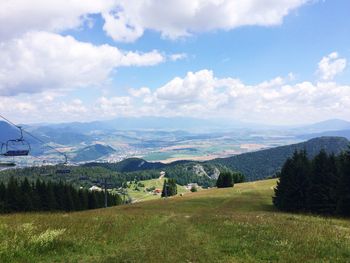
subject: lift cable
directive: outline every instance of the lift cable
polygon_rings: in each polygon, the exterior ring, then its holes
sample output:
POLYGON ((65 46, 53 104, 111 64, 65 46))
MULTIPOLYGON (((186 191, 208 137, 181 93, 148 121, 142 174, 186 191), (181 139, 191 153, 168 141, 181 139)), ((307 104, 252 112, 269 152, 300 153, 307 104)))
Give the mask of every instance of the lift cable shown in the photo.
POLYGON ((67 164, 68 160, 67 155, 63 152, 48 144, 44 141, 31 133, 25 130, 20 126, 17 125, 13 122, 8 119, 2 115, 0 113, 0 118, 1 118, 10 124, 17 128, 21 130, 25 133, 38 141, 43 144, 47 147, 53 150, 61 155, 65 158, 64 164, 67 164))

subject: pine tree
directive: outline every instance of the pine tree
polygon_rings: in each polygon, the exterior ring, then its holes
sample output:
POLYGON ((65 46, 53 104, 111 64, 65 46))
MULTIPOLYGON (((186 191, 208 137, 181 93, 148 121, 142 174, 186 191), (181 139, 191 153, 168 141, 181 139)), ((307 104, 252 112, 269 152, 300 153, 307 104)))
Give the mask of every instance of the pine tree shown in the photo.
POLYGON ((289 211, 298 211, 306 209, 307 197, 307 193, 309 186, 310 167, 310 163, 308 159, 305 151, 299 152, 295 151, 292 158, 287 159, 287 160, 282 168, 280 175, 280 179, 275 190, 275 195, 273 198, 273 202, 276 207, 282 210, 289 211))
POLYGON ((4 183, 2 182, 0 182, 0 213, 2 213, 6 211, 7 204, 6 199, 6 187, 4 183))
POLYGON ((165 178, 163 185, 162 194, 161 192, 161 197, 168 197, 169 195, 169 189, 168 182, 165 178))
POLYGON ((47 205, 47 210, 53 211, 54 210, 58 209, 58 206, 56 200, 56 196, 54 190, 53 184, 50 182, 49 181, 46 185, 46 189, 47 205))
POLYGON ((10 177, 7 187, 5 201, 6 199, 7 205, 7 209, 9 212, 20 211, 20 203, 22 198, 21 197, 21 192, 17 181, 14 177, 10 177))
POLYGON ((219 188, 233 187, 234 185, 234 181, 233 174, 229 172, 226 171, 221 173, 220 174, 217 180, 216 186, 219 188))
POLYGON ((21 187, 20 185, 21 191, 21 211, 31 211, 34 209, 33 204, 33 194, 32 187, 29 182, 27 178, 25 178, 21 183, 21 187))
POLYGON ((74 209, 74 204, 73 200, 70 186, 66 185, 64 185, 64 201, 63 210, 68 211, 73 211, 74 209))
POLYGON ((312 212, 319 213, 330 214, 335 212, 337 199, 336 201, 335 189, 338 183, 338 174, 336 165, 336 161, 334 155, 328 156, 324 150, 321 150, 319 154, 313 159, 312 164, 312 170, 310 174, 310 177, 308 193, 308 202, 307 206, 308 210, 312 212))
POLYGON ((167 197, 177 195, 177 187, 176 180, 174 179, 169 179, 164 181, 163 188, 161 196, 163 197, 167 197))
POLYGON ((93 209, 97 208, 97 202, 95 194, 95 192, 88 192, 88 207, 89 209, 93 209))
POLYGON ((89 208, 88 198, 88 194, 87 190, 82 190, 82 188, 79 192, 80 206, 81 210, 85 210, 89 208))
POLYGON ((337 207, 336 212, 341 215, 348 216, 350 216, 350 148, 348 151, 344 153, 339 157, 339 161, 340 179, 337 190, 338 201, 337 202, 337 207))

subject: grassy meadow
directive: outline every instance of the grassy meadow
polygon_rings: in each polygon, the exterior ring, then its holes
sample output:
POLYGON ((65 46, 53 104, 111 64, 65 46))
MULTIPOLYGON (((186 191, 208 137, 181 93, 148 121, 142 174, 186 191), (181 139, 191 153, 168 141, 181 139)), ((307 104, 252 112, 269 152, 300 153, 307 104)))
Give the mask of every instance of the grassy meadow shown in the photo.
POLYGON ((258 182, 237 184, 233 189, 213 189, 190 193, 165 200, 159 199, 111 208, 71 213, 37 213, 0 215, 0 262, 300 262, 350 262, 350 220, 282 213, 275 211, 271 202, 275 180, 267 180, 258 182))
MULTIPOLYGON (((130 184, 130 186, 127 190, 127 191, 129 195, 133 200, 133 201, 138 202, 150 200, 159 199, 161 198, 160 193, 159 195, 155 195, 146 191, 147 188, 156 187, 154 188, 162 190, 164 183, 165 178, 161 178, 157 179, 153 179, 141 181, 144 186, 144 187, 137 186, 137 184, 133 183, 130 184), (139 190, 135 190, 136 185, 139 190)), ((182 194, 190 191, 183 186, 177 185, 178 194, 182 194)))

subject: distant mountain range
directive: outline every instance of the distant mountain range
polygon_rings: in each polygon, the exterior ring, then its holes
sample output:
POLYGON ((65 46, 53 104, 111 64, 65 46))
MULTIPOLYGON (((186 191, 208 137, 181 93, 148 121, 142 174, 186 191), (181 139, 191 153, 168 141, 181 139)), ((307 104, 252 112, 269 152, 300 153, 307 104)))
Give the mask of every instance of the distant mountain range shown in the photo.
MULTIPOLYGON (((161 149, 169 149, 171 155, 171 147, 195 143, 199 145, 206 142, 217 143, 210 149, 220 148, 221 143, 236 144, 231 148, 240 150, 240 146, 244 144, 250 145, 260 145, 268 147, 306 140, 317 137, 330 136, 338 136, 350 139, 350 122, 344 120, 334 119, 308 125, 296 126, 274 126, 248 123, 219 119, 212 119, 208 120, 182 117, 167 118, 159 117, 141 117, 137 118, 119 118, 107 121, 98 121, 86 123, 75 122, 71 123, 30 125, 24 125, 23 127, 46 143, 41 143, 24 133, 25 138, 32 146, 31 155, 42 156, 55 153, 46 145, 57 147, 68 153, 74 162, 83 162, 94 161, 114 153, 116 148, 122 157, 114 155, 116 159, 132 155, 138 152, 147 153, 147 151, 155 153, 161 149)), ((19 130, 5 122, 0 121, 0 142, 4 143, 8 140, 19 138, 19 130)), ((253 178, 259 175, 248 172, 249 176, 253 178)), ((240 166, 233 161, 235 168, 240 166)), ((276 171, 273 166, 270 171, 276 171)), ((184 154, 179 151, 179 155, 184 154)), ((214 150, 213 155, 217 154, 214 150)))
POLYGON ((20 135, 20 130, 11 125, 6 122, 2 121, 0 121, 0 142, 5 142, 11 139, 17 139, 20 135))
POLYGON ((310 125, 306 125, 299 128, 298 129, 302 131, 304 132, 302 133, 317 133, 329 131, 344 130, 350 129, 350 122, 348 121, 343 120, 339 119, 332 119, 328 120, 316 123, 310 125))

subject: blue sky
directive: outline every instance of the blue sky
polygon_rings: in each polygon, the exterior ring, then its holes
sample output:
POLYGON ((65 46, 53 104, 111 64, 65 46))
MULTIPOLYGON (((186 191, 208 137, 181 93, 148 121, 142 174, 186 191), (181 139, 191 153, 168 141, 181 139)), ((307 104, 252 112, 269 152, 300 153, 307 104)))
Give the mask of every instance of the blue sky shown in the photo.
POLYGON ((341 118, 350 120, 350 70, 348 66, 350 55, 350 2, 345 0, 319 1, 295 0, 246 1, 212 0, 178 1, 147 1, 90 0, 82 7, 80 1, 53 1, 49 7, 43 0, 32 0, 30 4, 23 0, 16 0, 1 4, 2 10, 8 10, 10 14, 0 14, 0 22, 5 21, 7 26, 0 31, 0 58, 6 62, 0 68, 0 112, 20 122, 41 122, 88 121, 126 116, 189 116, 203 118, 221 117, 254 122, 267 122, 273 124, 285 124, 314 122, 329 118, 341 118), (300 109, 305 113, 300 117, 300 109))

